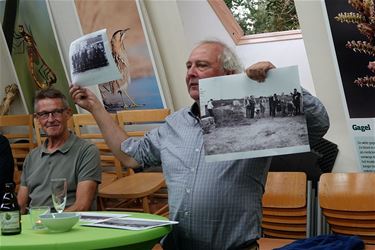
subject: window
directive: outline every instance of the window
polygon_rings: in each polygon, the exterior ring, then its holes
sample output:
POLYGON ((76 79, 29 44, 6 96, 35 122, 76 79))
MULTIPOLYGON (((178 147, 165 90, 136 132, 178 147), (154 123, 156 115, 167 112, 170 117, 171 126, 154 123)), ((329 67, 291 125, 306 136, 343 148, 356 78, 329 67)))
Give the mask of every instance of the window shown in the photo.
POLYGON ((255 43, 297 39, 301 39, 302 37, 294 5, 294 1, 290 0, 281 1, 279 0, 270 1, 260 0, 207 0, 237 45, 255 43), (278 13, 278 15, 270 14, 271 13, 278 13))

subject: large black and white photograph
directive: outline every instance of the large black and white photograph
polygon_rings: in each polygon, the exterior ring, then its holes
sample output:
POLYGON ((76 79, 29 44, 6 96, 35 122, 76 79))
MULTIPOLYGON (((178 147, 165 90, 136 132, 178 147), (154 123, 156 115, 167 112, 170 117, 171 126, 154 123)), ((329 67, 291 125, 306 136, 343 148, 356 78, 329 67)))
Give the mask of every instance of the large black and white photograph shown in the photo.
POLYGON ((241 74, 203 79, 199 80, 200 96, 200 103, 206 161, 216 161, 240 159, 305 152, 310 150, 305 116, 303 111, 302 92, 299 82, 298 66, 273 69, 269 71, 265 82, 259 83, 248 78, 245 74, 241 74))
POLYGON ((114 61, 105 28, 103 29, 84 36, 76 40, 71 43, 69 53, 71 77, 73 83, 83 86, 94 85, 105 82, 119 79, 122 77, 114 61))

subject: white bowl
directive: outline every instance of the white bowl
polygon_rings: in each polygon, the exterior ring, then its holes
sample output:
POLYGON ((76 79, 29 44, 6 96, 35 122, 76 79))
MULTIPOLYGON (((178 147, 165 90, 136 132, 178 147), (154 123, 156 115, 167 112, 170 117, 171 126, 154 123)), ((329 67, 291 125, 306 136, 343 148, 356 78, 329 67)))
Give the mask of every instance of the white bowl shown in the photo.
POLYGON ((42 222, 49 230, 59 232, 63 232, 68 231, 78 222, 80 218, 80 214, 76 213, 62 212, 64 213, 54 213, 44 214, 39 216, 42 222))

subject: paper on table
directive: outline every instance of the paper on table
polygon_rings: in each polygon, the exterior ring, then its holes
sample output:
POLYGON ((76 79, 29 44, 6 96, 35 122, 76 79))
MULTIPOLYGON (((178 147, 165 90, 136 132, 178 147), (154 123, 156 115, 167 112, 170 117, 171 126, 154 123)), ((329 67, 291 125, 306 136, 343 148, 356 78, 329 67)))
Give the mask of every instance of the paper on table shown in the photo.
POLYGON ((94 85, 116 80, 123 78, 122 77, 114 61, 106 32, 106 28, 98 31, 88 34, 79 38, 71 43, 69 51, 70 70, 72 83, 77 85, 84 86, 94 85))
POLYGON ((86 212, 80 212, 80 221, 85 222, 89 222, 93 223, 101 221, 106 220, 113 218, 118 218, 131 216, 129 214, 125 214, 109 213, 104 213, 86 212))
POLYGON ((112 228, 123 229, 130 230, 144 230, 148 229, 167 225, 178 224, 178 221, 160 220, 144 219, 136 218, 132 218, 126 217, 128 218, 113 218, 105 220, 90 224, 85 224, 81 226, 85 226, 99 227, 112 228))

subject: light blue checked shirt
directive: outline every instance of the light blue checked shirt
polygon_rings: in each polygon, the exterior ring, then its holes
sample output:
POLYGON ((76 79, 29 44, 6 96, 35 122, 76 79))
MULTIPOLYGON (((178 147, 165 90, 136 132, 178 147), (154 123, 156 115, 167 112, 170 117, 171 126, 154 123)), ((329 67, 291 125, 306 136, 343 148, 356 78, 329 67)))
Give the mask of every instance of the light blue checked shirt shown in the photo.
MULTIPOLYGON (((191 109, 185 108, 170 115, 166 120, 165 124, 149 132, 141 139, 129 138, 121 144, 122 151, 131 156, 138 162, 147 165, 162 165, 164 174, 168 188, 170 219, 179 221, 178 225, 174 226, 172 231, 166 238, 163 244, 164 250, 204 250, 235 249, 253 241, 260 237, 262 212, 261 201, 268 170, 271 162, 271 157, 218 162, 205 162, 202 130, 198 113, 198 107, 195 103, 191 109)), ((308 127, 314 130, 308 132, 312 139, 319 138, 324 135, 329 126, 328 116, 324 107, 317 98, 304 91, 304 110, 308 118, 308 127)))

